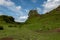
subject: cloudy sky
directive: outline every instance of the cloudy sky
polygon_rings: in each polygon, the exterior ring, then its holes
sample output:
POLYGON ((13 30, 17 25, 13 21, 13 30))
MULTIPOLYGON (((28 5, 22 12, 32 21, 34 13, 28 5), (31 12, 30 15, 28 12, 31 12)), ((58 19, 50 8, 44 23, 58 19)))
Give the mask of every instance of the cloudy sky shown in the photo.
POLYGON ((0 15, 7 15, 12 16, 16 19, 14 20, 18 22, 23 22, 27 19, 29 11, 30 10, 34 9, 38 10, 38 13, 43 14, 48 12, 56 8, 60 5, 60 0, 0 0, 0 15))

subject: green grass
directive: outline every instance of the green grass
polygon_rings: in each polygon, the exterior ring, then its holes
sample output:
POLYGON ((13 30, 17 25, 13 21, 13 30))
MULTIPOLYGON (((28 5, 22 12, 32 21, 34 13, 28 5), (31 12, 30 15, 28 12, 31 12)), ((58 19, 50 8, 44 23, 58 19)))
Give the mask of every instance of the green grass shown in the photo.
POLYGON ((60 39, 59 36, 60 38, 60 33, 58 32, 51 32, 53 33, 47 32, 37 33, 28 29, 24 27, 18 28, 19 27, 15 28, 16 27, 11 28, 7 27, 9 28, 5 28, 5 29, 1 31, 0 29, 0 38, 7 37, 12 37, 16 40, 60 40, 60 39))

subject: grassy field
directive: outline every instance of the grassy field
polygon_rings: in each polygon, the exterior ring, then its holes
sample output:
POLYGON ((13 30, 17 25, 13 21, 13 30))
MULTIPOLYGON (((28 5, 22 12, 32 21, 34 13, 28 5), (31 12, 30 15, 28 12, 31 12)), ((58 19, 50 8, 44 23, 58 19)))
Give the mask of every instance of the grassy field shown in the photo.
POLYGON ((18 28, 19 27, 15 27, 9 28, 11 27, 5 27, 4 30, 0 30, 0 38, 7 37, 11 37, 15 39, 13 40, 60 40, 60 32, 42 32, 38 33, 28 29, 24 27, 18 28))

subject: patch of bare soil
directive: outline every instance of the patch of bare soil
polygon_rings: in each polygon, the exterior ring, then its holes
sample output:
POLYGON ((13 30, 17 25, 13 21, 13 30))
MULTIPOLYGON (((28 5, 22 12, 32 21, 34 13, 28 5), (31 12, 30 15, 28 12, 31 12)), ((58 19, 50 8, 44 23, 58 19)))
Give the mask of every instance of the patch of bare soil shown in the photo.
POLYGON ((1 38, 0 40, 13 40, 13 38, 9 37, 3 37, 5 38, 1 38))
POLYGON ((60 28, 55 28, 57 29, 49 30, 49 32, 60 32, 60 28))

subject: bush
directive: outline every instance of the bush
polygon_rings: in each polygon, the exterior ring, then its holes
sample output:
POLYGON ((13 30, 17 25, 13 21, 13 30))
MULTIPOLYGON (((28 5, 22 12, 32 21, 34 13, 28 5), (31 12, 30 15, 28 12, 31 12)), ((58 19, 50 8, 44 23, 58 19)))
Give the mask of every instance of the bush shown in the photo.
POLYGON ((10 25, 9 25, 8 27, 14 27, 10 25))
POLYGON ((3 30, 4 29, 3 26, 0 26, 0 30, 3 30))
POLYGON ((16 25, 10 25, 7 27, 16 27, 16 25))
POLYGON ((50 28, 47 28, 47 30, 50 30, 50 28))

